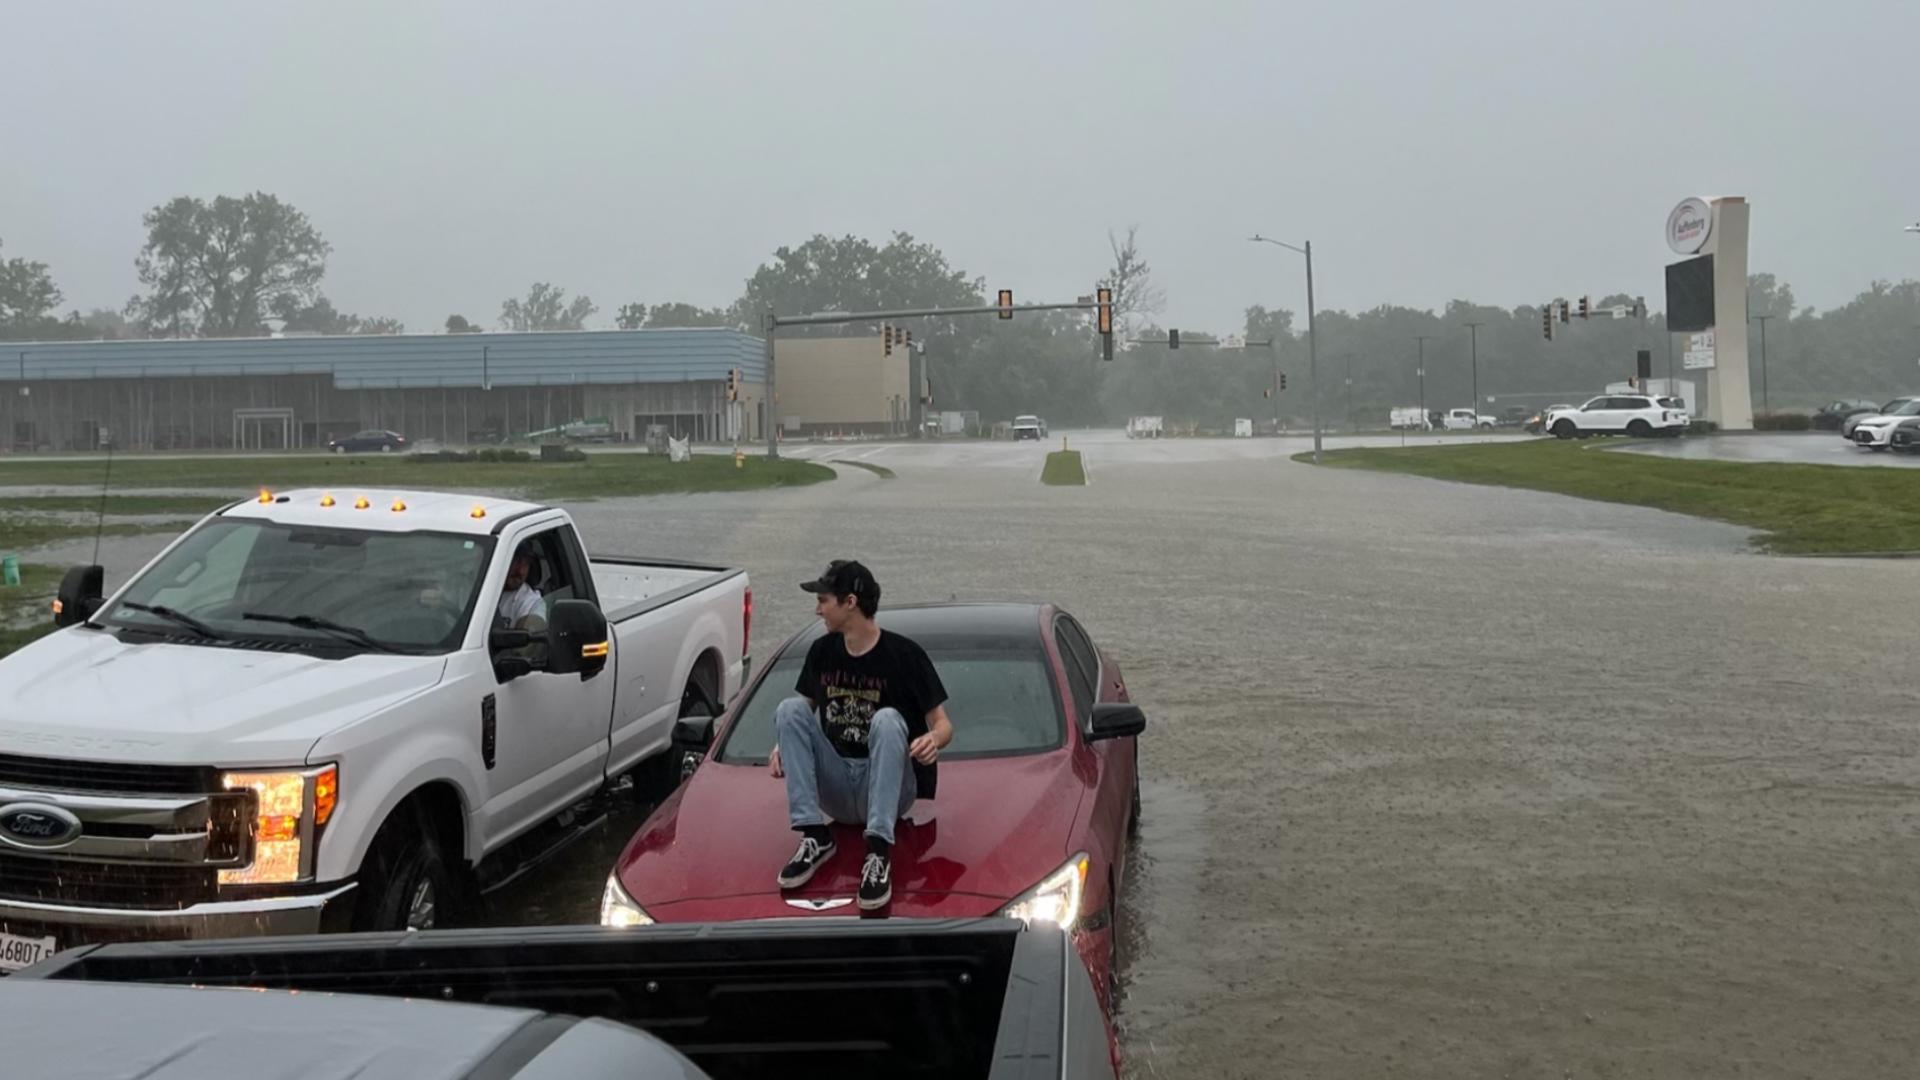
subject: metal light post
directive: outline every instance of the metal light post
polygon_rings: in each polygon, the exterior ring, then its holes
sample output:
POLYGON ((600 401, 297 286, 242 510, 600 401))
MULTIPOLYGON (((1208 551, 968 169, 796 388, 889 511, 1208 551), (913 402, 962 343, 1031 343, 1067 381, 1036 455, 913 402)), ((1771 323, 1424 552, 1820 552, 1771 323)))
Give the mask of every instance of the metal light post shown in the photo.
POLYGON ((765 343, 765 385, 766 417, 765 432, 768 460, 775 460, 779 458, 777 434, 780 425, 777 413, 778 399, 775 372, 775 334, 777 327, 774 312, 769 308, 763 323, 765 343))
POLYGON ((1760 323, 1762 342, 1762 373, 1763 411, 1770 413, 1770 400, 1768 392, 1767 357, 1767 344, 1766 323, 1776 317, 1772 315, 1750 315, 1748 321, 1760 323))
POLYGON ((1484 322, 1470 321, 1464 324, 1470 329, 1471 337, 1473 408, 1475 418, 1475 427, 1478 428, 1478 419, 1481 402, 1477 384, 1477 330, 1484 322))
POLYGON ((1424 374, 1424 344, 1430 335, 1414 335, 1419 347, 1419 356, 1416 371, 1419 378, 1421 419, 1423 427, 1428 423, 1428 413, 1426 405, 1424 374))
POLYGON ((1346 409, 1348 416, 1350 429, 1357 432, 1357 424, 1355 420, 1351 402, 1353 380, 1351 376, 1351 365, 1353 357, 1350 352, 1344 355, 1345 361, 1345 373, 1344 380, 1346 392, 1346 409))
POLYGON ((1315 312, 1311 241, 1306 241, 1300 246, 1255 234, 1248 241, 1268 243, 1302 254, 1305 260, 1307 292, 1309 356, 1309 376, 1314 432, 1313 460, 1315 464, 1320 464, 1322 459, 1322 428, 1317 379, 1317 344, 1314 330, 1315 312))

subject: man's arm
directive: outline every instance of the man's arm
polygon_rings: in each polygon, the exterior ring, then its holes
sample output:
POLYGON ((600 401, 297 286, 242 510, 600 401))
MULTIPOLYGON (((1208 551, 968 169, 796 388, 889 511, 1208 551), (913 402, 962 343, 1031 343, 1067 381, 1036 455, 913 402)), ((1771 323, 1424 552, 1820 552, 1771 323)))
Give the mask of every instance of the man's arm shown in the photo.
POLYGON ((914 740, 909 746, 910 757, 923 764, 933 764, 937 759, 940 751, 950 744, 953 738, 953 729, 944 704, 935 706, 927 715, 926 720, 928 730, 926 734, 914 740))

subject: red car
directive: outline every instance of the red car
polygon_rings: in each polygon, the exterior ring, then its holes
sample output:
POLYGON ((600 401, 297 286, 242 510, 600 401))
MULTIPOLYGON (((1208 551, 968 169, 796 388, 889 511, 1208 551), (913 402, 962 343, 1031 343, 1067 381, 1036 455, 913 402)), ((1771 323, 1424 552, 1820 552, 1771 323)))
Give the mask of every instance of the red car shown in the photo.
MULTIPOLYGON (((982 604, 883 608, 879 625, 916 640, 929 654, 946 688, 955 737, 940 757, 937 798, 917 801, 895 836, 892 901, 878 916, 944 918, 1002 915, 1054 921, 1070 929, 1104 1004, 1112 1010, 1116 896, 1126 868, 1131 828, 1140 815, 1136 741, 1146 719, 1129 700, 1122 675, 1071 616, 1049 605, 982 604)), ((602 923, 616 925, 805 917, 855 918, 863 848, 858 825, 835 826, 838 852, 804 887, 782 891, 775 880, 796 843, 787 821, 784 784, 768 770, 777 703, 791 695, 809 646, 824 629, 817 623, 788 640, 718 724, 709 752, 683 785, 652 814, 619 857, 603 898, 602 923)), ((682 720, 682 740, 702 745, 714 720, 682 720)))

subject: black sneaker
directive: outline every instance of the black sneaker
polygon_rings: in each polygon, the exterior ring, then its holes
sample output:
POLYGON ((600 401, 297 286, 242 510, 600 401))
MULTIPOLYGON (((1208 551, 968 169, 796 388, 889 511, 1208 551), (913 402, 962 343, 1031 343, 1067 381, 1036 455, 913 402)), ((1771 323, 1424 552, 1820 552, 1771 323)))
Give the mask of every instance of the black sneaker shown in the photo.
POLYGON ((803 837, 795 854, 782 870, 777 880, 779 887, 785 889, 796 888, 806 883, 835 851, 835 844, 830 840, 823 845, 811 837, 803 837))
POLYGON ((891 898, 890 869, 890 857, 870 852, 865 858, 861 882, 858 891, 858 905, 861 910, 875 910, 888 904, 891 898))

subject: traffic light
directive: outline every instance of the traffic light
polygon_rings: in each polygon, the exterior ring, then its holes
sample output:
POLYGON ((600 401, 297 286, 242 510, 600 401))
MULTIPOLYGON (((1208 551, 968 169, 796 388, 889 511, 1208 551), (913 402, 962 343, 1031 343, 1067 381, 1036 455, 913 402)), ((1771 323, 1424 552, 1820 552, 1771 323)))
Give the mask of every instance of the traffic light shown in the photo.
POLYGON ((1553 321, 1554 317, 1554 305, 1551 301, 1543 310, 1542 320, 1543 328, 1543 336, 1545 340, 1552 341, 1554 337, 1553 321))
POLYGON ((1647 316, 1647 309, 1644 297, 1636 297, 1633 307, 1633 316, 1644 321, 1647 316))
POLYGON ((1102 340, 1103 360, 1111 361, 1113 356, 1113 343, 1112 336, 1113 328, 1112 289, 1107 287, 1098 287, 1096 291, 1096 329, 1102 340))
POLYGON ((739 401, 739 384, 740 376, 739 369, 729 369, 727 383, 727 401, 734 402, 739 401))
POLYGON ((1177 350, 1180 346, 1179 330, 1175 329, 1168 329, 1168 345, 1170 349, 1177 350))
POLYGON ((889 325, 883 325, 884 355, 891 356, 894 345, 894 329, 889 325))
POLYGON ((912 335, 910 329, 902 329, 900 332, 900 340, 902 345, 910 348, 912 344, 912 335))
POLYGON ((1559 318, 1562 323, 1569 323, 1571 316, 1571 305, 1566 299, 1561 299, 1556 301, 1559 308, 1559 318))
POLYGON ((1578 314, 1581 319, 1585 320, 1590 318, 1591 310, 1590 300, 1588 296, 1582 296, 1579 301, 1579 305, 1578 314))
POLYGON ((1013 289, 1000 289, 997 296, 998 318, 1004 320, 1010 320, 1013 316, 1013 289))
POLYGON ((1279 390, 1284 392, 1287 388, 1287 374, 1283 372, 1279 374, 1279 390))

